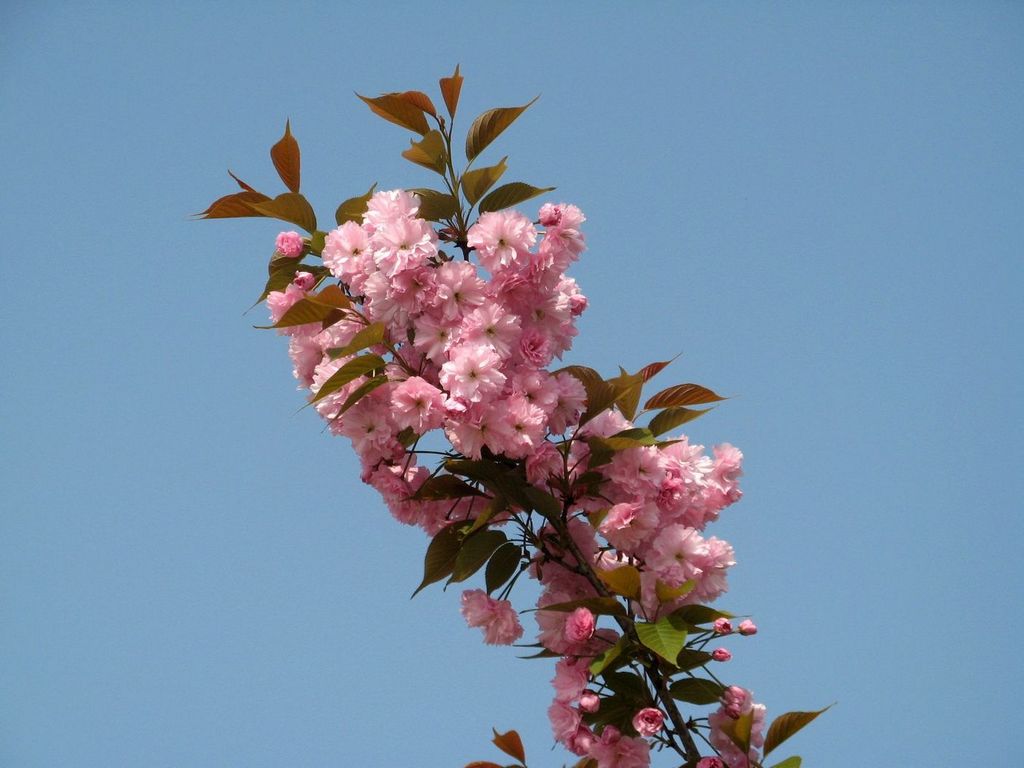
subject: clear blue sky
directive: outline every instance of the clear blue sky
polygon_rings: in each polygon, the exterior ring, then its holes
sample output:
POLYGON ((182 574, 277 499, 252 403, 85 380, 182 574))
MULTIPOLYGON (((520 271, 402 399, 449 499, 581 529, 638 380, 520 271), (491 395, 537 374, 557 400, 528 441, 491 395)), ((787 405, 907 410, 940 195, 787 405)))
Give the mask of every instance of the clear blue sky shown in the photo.
POLYGON ((543 96, 490 153, 510 154, 509 177, 549 186, 587 212, 590 250, 573 272, 592 302, 571 360, 610 372, 683 353, 669 375, 736 396, 690 430, 700 442, 732 441, 747 453, 746 498, 716 528, 739 552, 725 606, 755 615, 762 633, 733 647, 730 677, 751 687, 772 712, 839 704, 791 744, 810 767, 1009 765, 1019 760, 1014 704, 1021 685, 1021 313, 1024 189, 1024 6, 1013 3, 560 3, 342 4, 6 2, 0 8, 0 145, 3 149, 4 278, 0 501, 0 764, 14 768, 363 766, 445 768, 498 755, 487 743, 491 725, 522 730, 533 768, 561 765, 546 722, 551 664, 482 645, 457 614, 457 594, 432 589, 408 601, 420 573, 424 536, 396 524, 359 480, 347 441, 328 438, 295 389, 282 340, 251 328, 264 314, 241 315, 257 294, 277 226, 266 221, 192 222, 186 217, 232 189, 228 166, 261 189, 279 189, 267 153, 289 117, 304 155, 303 187, 326 222, 338 202, 369 187, 422 186, 429 175, 399 158, 408 134, 373 117, 352 93, 433 87, 459 61, 466 76, 462 115, 543 96))

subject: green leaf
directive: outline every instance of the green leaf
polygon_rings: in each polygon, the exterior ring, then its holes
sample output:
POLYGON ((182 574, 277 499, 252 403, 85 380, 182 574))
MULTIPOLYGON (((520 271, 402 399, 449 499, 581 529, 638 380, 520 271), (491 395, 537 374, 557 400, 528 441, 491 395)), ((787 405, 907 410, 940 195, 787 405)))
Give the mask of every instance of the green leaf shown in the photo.
POLYGON ((321 255, 325 245, 326 239, 326 233, 317 229, 311 234, 309 248, 311 252, 319 256, 321 255))
POLYGON ((817 711, 806 712, 798 711, 785 713, 777 717, 772 723, 765 738, 764 751, 765 757, 776 747, 785 741, 830 708, 831 705, 817 711))
POLYGON ((466 142, 466 155, 468 160, 472 161, 499 135, 506 129, 530 106, 540 97, 536 97, 531 101, 522 107, 515 107, 497 108, 486 111, 475 119, 468 132, 466 142))
POLYGON ((592 677, 600 674, 612 664, 623 652, 626 648, 628 642, 623 635, 614 645, 603 651, 594 658, 590 665, 589 670, 592 677))
POLYGON ((482 492, 468 484, 456 476, 448 474, 442 474, 427 479, 416 491, 411 498, 415 500, 433 500, 454 499, 475 496, 484 496, 482 492))
POLYGON ((771 768, 801 768, 802 764, 802 758, 798 756, 792 756, 775 765, 771 768))
POLYGON ((670 663, 674 664, 680 651, 684 648, 687 636, 687 624, 677 617, 670 614, 653 623, 647 623, 637 622, 635 626, 639 638, 642 644, 656 653, 670 663))
POLYGON ((698 418, 713 409, 691 409, 683 407, 672 407, 664 410, 654 416, 651 420, 648 427, 652 434, 657 436, 698 418))
POLYGON ((649 696, 644 679, 636 674, 628 672, 613 672, 607 671, 602 675, 607 686, 617 693, 623 694, 627 697, 636 700, 641 700, 649 696))
POLYGON ((489 594, 504 585, 515 573, 518 569, 522 558, 522 549, 519 545, 512 542, 506 542, 497 548, 488 561, 485 573, 486 590, 489 594))
POLYGON ((645 404, 645 409, 653 409, 680 406, 712 403, 726 399, 707 388, 697 384, 687 383, 673 386, 659 392, 650 398, 645 404))
POLYGON ((338 207, 335 215, 336 221, 339 226, 348 221, 354 221, 361 224, 362 217, 367 209, 367 205, 377 186, 375 182, 365 194, 348 199, 341 203, 338 207))
POLYGON ((385 362, 379 355, 368 354, 354 358, 343 366, 324 382, 310 403, 316 403, 349 383, 360 377, 385 367, 385 362))
POLYGON ((571 612, 580 607, 586 608, 597 615, 627 616, 626 610, 616 598, 610 597, 588 597, 542 606, 537 610, 563 612, 571 612))
POLYGON ((269 327, 280 328, 317 322, 323 322, 339 309, 348 308, 350 304, 343 291, 335 285, 328 285, 318 294, 309 294, 297 302, 284 313, 277 323, 269 327))
POLYGON ((554 190, 555 187, 540 188, 521 182, 511 182, 495 189, 488 194, 480 201, 479 209, 481 213, 498 211, 513 206, 554 190))
POLYGON ((555 373, 567 373, 578 379, 584 387, 587 394, 587 407, 579 422, 581 426, 594 417, 609 407, 615 402, 616 394, 614 387, 604 380, 596 370, 585 366, 572 365, 561 369, 555 373))
POLYGON ((640 575, 638 570, 633 565, 626 565, 605 571, 595 571, 598 577, 613 593, 632 599, 639 599, 641 587, 640 575))
POLYGON ((420 202, 417 216, 427 221, 439 221, 453 218, 459 210, 459 202, 456 198, 449 194, 435 190, 423 188, 415 188, 407 190, 419 196, 420 202))
POLYGON ((328 274, 328 270, 324 267, 318 265, 304 264, 297 259, 279 260, 274 263, 264 289, 256 303, 263 301, 272 291, 284 291, 293 280, 296 272, 301 271, 307 271, 319 279, 328 274))
POLYGON ((471 576, 484 565, 498 547, 507 541, 506 535, 500 530, 488 529, 479 531, 467 537, 457 556, 449 583, 462 582, 471 576))
POLYGON ((349 395, 346 399, 339 412, 339 416, 345 413, 364 397, 377 388, 388 382, 387 376, 377 376, 367 380, 349 395))
POLYGON ((695 579, 690 579, 675 587, 669 586, 660 580, 656 580, 655 591, 657 599, 661 603, 666 603, 680 598, 691 592, 696 585, 695 579))
POLYGON ((749 752, 753 721, 753 711, 752 710, 743 714, 737 719, 723 724, 723 730, 744 754, 749 752))
POLYGON ((426 134, 430 129, 423 109, 404 97, 402 93, 388 93, 374 98, 370 98, 355 94, 364 101, 375 114, 392 123, 422 135, 426 134))
POLYGON ((629 374, 620 368, 620 375, 607 381, 614 389, 616 394, 615 403, 622 414, 628 419, 632 421, 635 417, 640 398, 644 380, 640 374, 629 374))
POLYGON ((508 507, 508 503, 504 497, 497 495, 490 499, 485 507, 474 520, 472 525, 468 532, 470 534, 483 527, 495 516, 505 511, 508 507))
POLYGON ((461 186, 464 194, 471 206, 475 205, 503 174, 507 168, 507 156, 496 165, 467 171, 462 177, 461 186))
POLYGON ((692 604, 681 607, 672 613, 679 617, 689 624, 697 626, 705 624, 712 624, 717 618, 734 618, 734 614, 718 610, 707 606, 696 604, 692 604))
POLYGON ((362 350, 374 346, 383 342, 386 334, 386 328, 383 323, 375 322, 360 330, 346 346, 338 348, 331 348, 327 350, 330 359, 336 359, 362 350))
POLYGON ((712 660, 712 655, 707 652, 684 648, 676 658, 675 663, 680 671, 687 671, 699 667, 703 667, 712 660))
POLYGON ((311 206, 304 196, 295 192, 288 192, 277 196, 272 200, 248 203, 251 207, 263 215, 279 219, 294 224, 311 233, 316 230, 316 216, 311 206))
POLYGON ((445 143, 442 134, 436 130, 431 130, 418 142, 412 139, 410 148, 402 152, 402 156, 416 164, 443 175, 445 171, 447 162, 445 143))
POLYGON ((549 493, 529 484, 521 489, 533 508, 546 518, 551 519, 559 518, 563 511, 563 504, 557 499, 549 493))
POLYGON ((670 695, 676 699, 699 705, 711 704, 718 701, 724 691, 724 687, 720 684, 711 680, 696 678, 685 678, 672 683, 669 688, 670 695))
POLYGON ((440 88, 445 104, 450 116, 454 118, 457 109, 463 78, 460 74, 458 65, 457 64, 454 73, 451 77, 441 78, 439 82, 440 88))
POLYGON ((286 121, 285 135, 270 149, 271 158, 280 178, 291 192, 295 193, 299 192, 300 178, 300 156, 299 145, 290 132, 290 121, 286 121))
POLYGON ((428 585, 442 580, 452 572, 457 556, 462 545, 462 530, 466 524, 464 520, 447 526, 437 533, 428 546, 424 560, 424 573, 423 580, 414 592, 413 597, 420 591, 428 585))

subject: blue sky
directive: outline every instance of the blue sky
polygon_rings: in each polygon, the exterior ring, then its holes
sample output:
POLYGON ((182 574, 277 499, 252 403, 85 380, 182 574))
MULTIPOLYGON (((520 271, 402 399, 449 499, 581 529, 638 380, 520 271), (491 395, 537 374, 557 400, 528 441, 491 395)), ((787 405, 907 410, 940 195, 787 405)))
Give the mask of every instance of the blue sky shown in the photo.
POLYGON ((295 391, 282 339, 252 329, 263 313, 242 314, 257 294, 277 226, 264 221, 192 222, 187 217, 232 188, 228 167, 259 188, 278 189, 267 152, 289 117, 304 154, 303 188, 327 222, 336 204, 378 182, 384 188, 425 185, 428 174, 398 157, 409 136, 373 117, 353 94, 434 86, 459 61, 466 77, 461 115, 542 97, 487 155, 510 155, 508 177, 546 186, 587 212, 589 251, 572 272, 592 301, 570 360, 611 372, 682 353, 664 380, 701 382, 733 397, 689 430, 696 441, 736 443, 747 455, 746 497, 715 528, 738 549, 725 607, 756 616, 761 634, 734 646, 729 671, 775 713, 839 703, 791 744, 809 766, 1005 764, 1018 751, 1011 722, 1013 696, 1024 681, 1017 648, 1021 625, 1021 216, 1024 211, 1024 9, 1015 3, 491 4, 178 3, 170 4, 6 2, 0 9, 0 144, 4 149, 4 275, 0 506, 0 764, 17 768, 117 766, 453 766, 494 757, 489 728, 521 730, 533 767, 562 765, 546 724, 551 665, 481 644, 457 614, 457 593, 431 589, 407 599, 419 578, 425 537, 394 522, 359 478, 347 442, 329 438, 295 391))

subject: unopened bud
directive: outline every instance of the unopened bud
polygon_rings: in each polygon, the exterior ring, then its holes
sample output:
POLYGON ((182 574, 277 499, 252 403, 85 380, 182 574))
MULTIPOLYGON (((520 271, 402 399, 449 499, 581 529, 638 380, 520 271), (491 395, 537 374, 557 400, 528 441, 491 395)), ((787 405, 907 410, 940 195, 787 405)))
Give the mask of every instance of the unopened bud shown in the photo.
POLYGON ((715 619, 713 626, 714 632, 718 634, 730 634, 733 630, 731 623, 727 618, 722 617, 715 619))
POLYGON ((741 622, 738 629, 739 633, 747 636, 756 634, 758 630, 753 621, 748 619, 741 622))
POLYGON ((713 651, 711 655, 714 660, 720 662, 724 662, 728 661, 732 658, 732 654, 728 650, 724 648, 718 648, 713 651))
POLYGON ((586 690, 581 695, 579 699, 579 709, 584 712, 589 713, 597 712, 600 707, 600 697, 593 691, 586 690))

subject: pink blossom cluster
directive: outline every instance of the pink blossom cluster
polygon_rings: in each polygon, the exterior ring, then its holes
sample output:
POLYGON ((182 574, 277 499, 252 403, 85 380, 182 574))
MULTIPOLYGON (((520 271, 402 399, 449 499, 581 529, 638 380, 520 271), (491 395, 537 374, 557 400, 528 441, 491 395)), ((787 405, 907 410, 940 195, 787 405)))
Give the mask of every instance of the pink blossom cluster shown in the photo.
POLYGON ((724 765, 734 768, 757 764, 760 749, 764 744, 764 738, 766 707, 762 704, 754 703, 751 692, 739 686, 730 686, 724 691, 719 709, 710 715, 709 719, 711 728, 710 741, 719 752, 724 765), (733 723, 746 714, 751 716, 750 749, 746 756, 729 735, 733 723))
MULTIPOLYGON (((734 551, 726 541, 703 533, 725 507, 740 498, 741 452, 727 443, 708 453, 682 436, 656 445, 635 445, 600 460, 591 443, 635 427, 614 405, 580 424, 587 397, 583 383, 570 373, 547 369, 569 349, 587 300, 565 272, 584 250, 583 214, 573 205, 544 205, 535 223, 516 211, 485 212, 468 232, 466 245, 478 263, 446 254, 431 223, 417 217, 419 198, 401 190, 373 194, 361 222, 349 221, 327 234, 322 261, 359 307, 327 327, 318 322, 285 328, 296 379, 315 396, 329 379, 360 354, 375 353, 387 359, 384 375, 371 382, 361 375, 314 403, 332 432, 349 438, 362 463, 362 479, 378 490, 395 518, 434 534, 453 521, 474 519, 484 510, 486 498, 419 499, 414 494, 432 474, 409 445, 436 429, 460 456, 523 462, 527 481, 563 504, 574 550, 536 556, 528 571, 542 586, 536 615, 542 647, 560 655, 553 682, 555 694, 549 713, 555 738, 573 753, 594 758, 599 768, 640 768, 649 764, 649 738, 662 731, 664 714, 652 706, 637 711, 627 732, 610 725, 594 730, 585 719, 601 706, 588 670, 592 659, 619 639, 619 629, 601 626, 590 610, 542 610, 547 606, 599 596, 594 584, 572 569, 580 557, 598 574, 629 565, 639 570, 641 590, 631 607, 642 620, 653 621, 685 605, 711 602, 725 591, 734 551), (368 350, 341 352, 371 322, 384 325, 383 341, 368 350)), ((508 644, 524 633, 511 603, 472 589, 462 596, 462 612, 470 626, 482 628, 487 643, 508 644)), ((316 281, 309 272, 297 272, 294 282, 266 298, 274 322, 312 290, 316 281)), ((711 721, 756 707, 748 699, 731 698, 711 721)), ((714 741, 727 765, 738 766, 728 744, 714 741)), ((291 237, 280 237, 277 250, 289 255, 297 248, 291 237)), ((508 523, 508 513, 491 519, 491 526, 508 523)), ((540 539, 554 542, 549 530, 540 529, 540 539)))

